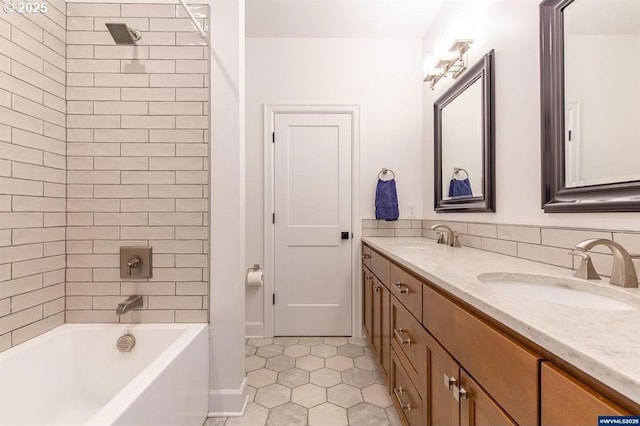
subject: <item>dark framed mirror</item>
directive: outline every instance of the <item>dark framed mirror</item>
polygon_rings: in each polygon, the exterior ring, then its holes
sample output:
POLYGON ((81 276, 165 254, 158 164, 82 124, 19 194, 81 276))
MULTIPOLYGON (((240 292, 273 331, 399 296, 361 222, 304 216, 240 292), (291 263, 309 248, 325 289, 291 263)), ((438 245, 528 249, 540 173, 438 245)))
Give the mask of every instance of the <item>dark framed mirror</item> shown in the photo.
POLYGON ((468 69, 434 104, 434 207, 436 212, 495 212, 495 192, 494 151, 495 140, 494 119, 494 52, 492 49, 479 61, 468 69))
POLYGON ((615 72, 612 59, 629 65, 640 64, 640 2, 632 0, 544 0, 540 5, 541 111, 542 189, 542 207, 545 212, 640 212, 640 86, 631 75, 620 75, 615 72))

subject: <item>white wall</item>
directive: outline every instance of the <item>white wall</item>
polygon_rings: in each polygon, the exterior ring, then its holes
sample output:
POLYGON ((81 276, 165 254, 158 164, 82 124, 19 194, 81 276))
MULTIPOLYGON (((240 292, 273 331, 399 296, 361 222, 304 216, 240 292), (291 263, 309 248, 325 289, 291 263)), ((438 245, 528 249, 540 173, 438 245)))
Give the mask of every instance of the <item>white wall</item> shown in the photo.
MULTIPOLYGON (((549 225, 628 230, 640 230, 640 219, 636 213, 545 214, 541 209, 540 146, 540 134, 539 37, 538 0, 466 0, 445 2, 434 22, 425 35, 423 42, 423 52, 425 56, 432 53, 436 44, 443 38, 455 39, 470 36, 475 40, 469 52, 470 65, 474 63, 491 49, 495 49, 496 118, 496 213, 474 213, 438 214, 433 211, 433 122, 431 114, 425 113, 424 132, 425 153, 424 158, 424 219, 433 219, 521 224, 549 225)), ((424 112, 431 111, 433 103, 451 84, 450 78, 438 83, 433 92, 425 83, 423 87, 424 112)))
MULTIPOLYGON (((340 104, 361 105, 361 140, 360 207, 363 218, 374 218, 374 197, 377 174, 382 167, 393 169, 397 178, 401 218, 407 218, 408 203, 415 203, 417 217, 421 217, 422 195, 422 131, 421 104, 422 70, 421 39, 327 39, 305 38, 247 38, 246 43, 246 133, 247 153, 246 173, 247 195, 247 267, 257 263, 263 265, 263 160, 264 145, 263 134, 263 104, 340 104)), ((263 319, 263 291, 259 289, 247 289, 246 296, 247 323, 252 324, 248 329, 249 334, 261 334, 263 319)))

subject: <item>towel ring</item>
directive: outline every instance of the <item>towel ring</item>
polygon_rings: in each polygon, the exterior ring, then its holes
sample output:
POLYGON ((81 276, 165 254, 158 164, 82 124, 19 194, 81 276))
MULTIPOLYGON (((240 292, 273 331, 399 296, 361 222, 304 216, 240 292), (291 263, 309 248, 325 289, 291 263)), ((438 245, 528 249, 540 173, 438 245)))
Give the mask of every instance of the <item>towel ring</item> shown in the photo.
POLYGON ((469 177, 468 173, 465 169, 456 167, 454 167, 452 177, 452 179, 455 178, 455 175, 460 172, 464 172, 467 178, 469 177))
POLYGON ((390 172, 392 175, 394 180, 395 178, 395 174, 392 169, 382 168, 378 175, 379 180, 383 175, 385 175, 390 172))

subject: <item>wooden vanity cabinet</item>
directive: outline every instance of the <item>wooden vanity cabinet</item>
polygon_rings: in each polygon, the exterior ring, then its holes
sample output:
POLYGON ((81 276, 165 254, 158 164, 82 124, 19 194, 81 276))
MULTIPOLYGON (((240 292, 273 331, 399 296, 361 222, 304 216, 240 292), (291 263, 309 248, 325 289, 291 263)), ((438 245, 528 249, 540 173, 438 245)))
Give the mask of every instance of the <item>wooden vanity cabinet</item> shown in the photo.
POLYGON ((603 415, 626 415, 630 413, 585 384, 547 361, 517 336, 438 287, 416 276, 365 245, 368 264, 363 261, 364 303, 364 325, 388 379, 391 397, 404 424, 410 426, 488 426, 535 425, 548 426, 597 424, 597 417, 603 415))
POLYGON ((548 362, 543 362, 541 369, 541 398, 542 402, 541 425, 546 426, 583 425, 598 425, 598 416, 622 416, 631 414, 590 387, 548 362))

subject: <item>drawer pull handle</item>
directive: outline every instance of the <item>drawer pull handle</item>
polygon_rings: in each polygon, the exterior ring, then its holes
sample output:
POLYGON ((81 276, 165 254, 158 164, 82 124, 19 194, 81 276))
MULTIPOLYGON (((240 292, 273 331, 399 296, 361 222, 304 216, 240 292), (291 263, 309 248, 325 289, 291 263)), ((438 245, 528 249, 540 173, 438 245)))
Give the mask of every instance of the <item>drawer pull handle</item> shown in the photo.
POLYGON ((371 257, 371 255, 369 254, 362 254, 362 258, 365 259, 370 259, 371 257))
POLYGON ((406 331, 401 328, 397 329, 394 329, 394 334, 399 342, 402 344, 406 344, 410 346, 412 342, 410 338, 406 332, 406 331), (402 338, 404 334, 407 334, 407 336, 406 340, 402 338))
POLYGON ((445 374, 444 375, 444 384, 445 388, 450 389, 451 387, 451 386, 455 385, 457 381, 454 377, 450 377, 445 374))
POLYGON ((375 287, 375 292, 378 293, 379 293, 381 289, 380 289, 379 285, 378 287, 375 287))
POLYGON ((365 279, 366 280, 368 281, 373 279, 373 277, 371 276, 366 276, 365 279))
POLYGON ((453 396, 454 397, 456 401, 460 402, 461 399, 464 400, 468 398, 468 392, 461 386, 459 387, 454 385, 452 390, 453 396))
POLYGON ((409 292, 410 292, 408 287, 404 286, 401 282, 397 282, 396 285, 397 289, 399 290, 400 294, 407 294, 408 296, 409 292))
POLYGON ((409 403, 405 404, 402 400, 402 396, 405 391, 402 387, 395 388, 394 386, 393 390, 395 395, 402 409, 410 412, 412 408, 410 404, 409 403))

